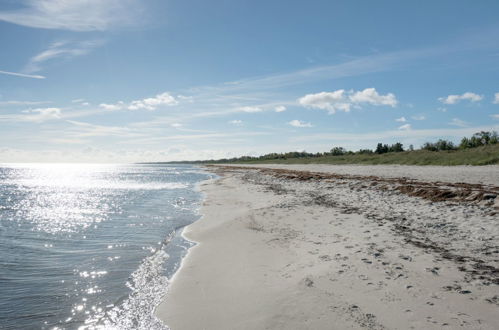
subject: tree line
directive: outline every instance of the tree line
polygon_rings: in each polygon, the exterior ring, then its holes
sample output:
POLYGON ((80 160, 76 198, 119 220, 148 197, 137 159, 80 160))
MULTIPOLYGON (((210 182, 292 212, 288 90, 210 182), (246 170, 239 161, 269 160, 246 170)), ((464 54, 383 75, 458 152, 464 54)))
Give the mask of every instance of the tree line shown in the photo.
MULTIPOLYGON (((305 151, 300 152, 298 151, 282 153, 271 153, 260 156, 244 156, 227 159, 211 160, 207 162, 225 163, 232 162, 258 161, 297 158, 313 158, 329 156, 339 156, 361 154, 380 154, 396 152, 415 151, 413 145, 410 145, 406 151, 402 143, 397 142, 391 145, 378 143, 375 149, 361 149, 355 152, 347 150, 342 147, 334 147, 328 152, 309 153, 305 151)), ((470 137, 463 137, 458 145, 454 144, 452 141, 441 139, 435 142, 425 142, 420 149, 423 150, 438 152, 439 151, 453 151, 461 149, 466 149, 495 144, 499 144, 499 134, 495 131, 482 131, 474 134, 470 137)))

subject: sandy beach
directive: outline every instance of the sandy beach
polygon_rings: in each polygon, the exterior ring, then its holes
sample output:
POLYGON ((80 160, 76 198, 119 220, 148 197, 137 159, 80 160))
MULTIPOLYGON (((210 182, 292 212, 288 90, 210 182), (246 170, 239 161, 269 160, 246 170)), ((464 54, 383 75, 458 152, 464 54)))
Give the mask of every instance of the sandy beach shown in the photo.
POLYGON ((203 183, 200 189, 207 195, 201 211, 203 218, 184 229, 184 237, 198 243, 190 249, 179 270, 171 281, 166 295, 155 314, 173 330, 192 329, 497 329, 499 324, 499 196, 499 166, 476 167, 332 166, 321 165, 267 166, 259 165, 254 167, 218 166, 209 168, 221 178, 203 183))

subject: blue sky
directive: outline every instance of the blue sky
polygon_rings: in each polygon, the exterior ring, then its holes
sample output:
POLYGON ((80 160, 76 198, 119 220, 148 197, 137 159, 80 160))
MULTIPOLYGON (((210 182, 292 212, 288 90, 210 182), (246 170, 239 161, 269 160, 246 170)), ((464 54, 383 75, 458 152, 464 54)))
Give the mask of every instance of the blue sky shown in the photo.
POLYGON ((458 141, 460 137, 482 130, 499 130, 499 1, 280 1, 74 0, 0 0, 0 162, 120 162, 204 159, 300 150, 315 152, 342 146, 348 149, 373 148, 378 142, 420 146, 423 142, 444 138, 458 141))

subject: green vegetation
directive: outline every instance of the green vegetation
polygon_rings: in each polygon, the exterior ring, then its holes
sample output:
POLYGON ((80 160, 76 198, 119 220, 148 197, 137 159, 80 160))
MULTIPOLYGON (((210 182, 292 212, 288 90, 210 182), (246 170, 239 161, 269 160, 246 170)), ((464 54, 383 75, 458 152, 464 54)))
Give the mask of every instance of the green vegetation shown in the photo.
POLYGON ((450 141, 440 139, 436 142, 427 142, 418 150, 414 150, 412 144, 406 152, 401 143, 396 143, 390 146, 386 144, 378 143, 375 150, 362 149, 357 152, 349 151, 341 147, 334 147, 329 152, 319 153, 296 152, 280 153, 272 153, 257 157, 244 156, 237 158, 207 161, 202 163, 236 163, 259 164, 269 163, 292 164, 388 164, 417 165, 482 165, 499 164, 499 138, 497 132, 479 132, 469 138, 464 137, 458 146, 450 141))

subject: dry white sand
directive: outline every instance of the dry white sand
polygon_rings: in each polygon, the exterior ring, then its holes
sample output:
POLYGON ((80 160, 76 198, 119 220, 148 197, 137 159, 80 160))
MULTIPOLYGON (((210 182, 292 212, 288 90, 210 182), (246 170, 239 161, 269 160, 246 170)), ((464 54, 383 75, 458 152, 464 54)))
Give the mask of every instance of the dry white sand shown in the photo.
POLYGON ((499 217, 491 214, 487 206, 461 203, 433 202, 401 194, 397 191, 368 185, 358 180, 311 180, 306 182, 279 178, 252 170, 225 171, 221 179, 204 183, 201 188, 207 195, 202 210, 203 218, 185 229, 184 236, 199 243, 191 249, 171 283, 168 294, 155 313, 174 330, 192 329, 497 329, 499 324, 498 246, 499 217))
POLYGON ((456 183, 454 182, 475 183, 499 186, 499 165, 477 166, 422 166, 400 165, 340 165, 318 164, 273 164, 241 165, 227 165, 230 166, 240 166, 266 168, 278 168, 303 171, 307 171, 353 175, 360 175, 364 176, 371 175, 383 177, 394 178, 404 177, 424 181, 438 181, 456 183))

